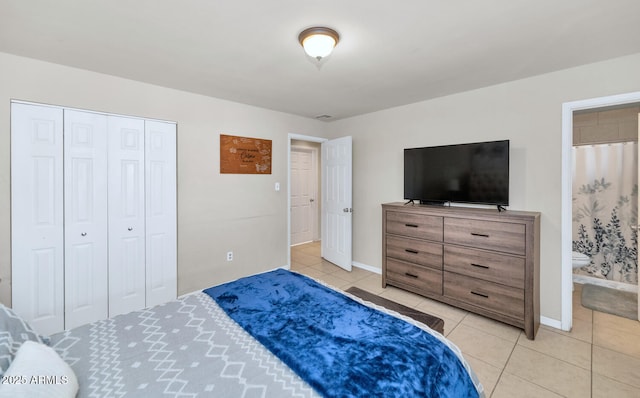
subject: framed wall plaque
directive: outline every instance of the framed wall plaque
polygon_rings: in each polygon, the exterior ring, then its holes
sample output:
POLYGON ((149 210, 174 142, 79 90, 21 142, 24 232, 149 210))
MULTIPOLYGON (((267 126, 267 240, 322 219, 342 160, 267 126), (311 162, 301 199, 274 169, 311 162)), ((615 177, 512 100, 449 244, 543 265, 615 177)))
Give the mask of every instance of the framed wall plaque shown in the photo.
POLYGON ((220 134, 220 174, 271 174, 272 145, 272 141, 263 139, 226 135, 220 134))

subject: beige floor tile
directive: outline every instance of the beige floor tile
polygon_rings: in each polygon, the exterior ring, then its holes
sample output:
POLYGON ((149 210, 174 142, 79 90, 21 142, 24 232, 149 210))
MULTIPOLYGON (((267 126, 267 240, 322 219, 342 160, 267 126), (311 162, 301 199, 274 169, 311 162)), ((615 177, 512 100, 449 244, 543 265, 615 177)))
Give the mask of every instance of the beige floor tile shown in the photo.
POLYGON ((498 382, 491 396, 489 397, 493 398, 562 398, 562 396, 521 378, 511 374, 503 373, 498 382))
POLYGON ((428 313, 441 318, 445 319, 445 318, 453 320, 458 324, 468 313, 467 311, 454 307, 448 305, 434 300, 425 299, 416 306, 415 308, 423 312, 428 313))
POLYGON ((388 286, 380 295, 381 296, 392 301, 399 303, 412 308, 415 307, 424 300, 424 297, 418 295, 398 288, 388 286))
POLYGON ((624 384, 630 385, 636 388, 640 388, 640 359, 631 356, 594 345, 593 350, 592 368, 593 372, 624 384))
POLYGON ((592 322, 593 318, 593 312, 592 310, 587 308, 580 305, 573 305, 573 319, 579 319, 585 321, 592 322))
POLYGON ((592 389, 592 398, 635 398, 640 397, 640 388, 636 388, 616 381, 601 375, 595 373, 593 374, 592 389))
POLYGON ((340 268, 336 267, 337 269, 331 274, 345 280, 352 282, 356 282, 367 277, 372 275, 374 273, 359 268, 353 267, 350 272, 340 268))
POLYGON ((325 274, 316 279, 318 279, 330 286, 337 289, 346 290, 353 284, 350 282, 335 276, 331 274, 325 274))
POLYGON ((640 337, 634 333, 630 333, 609 327, 609 326, 601 323, 596 325, 594 322, 593 331, 593 342, 594 346, 599 346, 630 355, 640 359, 640 337))
POLYGON ((637 320, 633 320, 609 314, 595 311, 594 313, 593 320, 594 327, 598 326, 602 326, 638 336, 640 337, 640 324, 637 320))
POLYGON ((317 279, 322 279, 326 274, 322 272, 315 268, 309 267, 305 267, 298 269, 293 269, 293 267, 292 266, 292 270, 300 273, 307 276, 317 279))
POLYGON ((556 333, 583 341, 590 344, 592 343, 592 334, 593 326, 592 322, 578 319, 574 318, 572 324, 572 330, 568 332, 564 331, 544 325, 540 325, 540 329, 544 329, 556 333))
POLYGON ((292 251, 291 256, 291 263, 299 263, 303 265, 309 266, 317 264, 323 260, 319 257, 310 255, 302 252, 296 251, 292 251))
POLYGON ((482 360, 494 366, 502 369, 505 365, 514 347, 515 343, 477 329, 466 326, 461 323, 446 337, 452 341, 460 348, 464 355, 469 355, 482 360))
POLYGON ((509 341, 517 342, 522 330, 510 325, 475 314, 470 313, 462 319, 462 324, 502 338, 509 341))
POLYGON ((331 274, 339 270, 339 267, 332 263, 323 259, 320 259, 319 262, 315 262, 309 266, 312 267, 322 272, 327 274, 331 274))
POLYGON ((591 373, 583 368, 524 347, 517 344, 505 368, 505 372, 519 377, 546 389, 566 397, 573 398, 582 398, 590 396, 591 380, 591 373))
POLYGON ((375 294, 381 294, 384 290, 381 285, 381 275, 371 274, 373 275, 368 276, 363 279, 356 281, 353 285, 358 287, 362 289, 375 294))
POLYGON ((322 256, 321 255, 321 247, 320 242, 312 242, 314 243, 309 243, 301 245, 295 246, 295 250, 306 254, 318 257, 322 256))
MULTIPOLYGON (((450 319, 442 316, 437 316, 440 318, 444 321, 444 336, 447 337, 460 323, 460 321, 450 319)), ((433 315, 435 314, 430 314, 433 315)))
POLYGON ((587 343, 583 341, 544 329, 540 328, 536 336, 535 340, 528 340, 523 333, 518 341, 519 345, 570 363, 581 367, 587 370, 591 370, 591 344, 587 343))
POLYGON ((491 365, 488 363, 474 357, 470 355, 465 355, 464 357, 470 365, 472 369, 477 376, 484 388, 486 397, 490 397, 493 390, 500 376, 502 369, 491 365))

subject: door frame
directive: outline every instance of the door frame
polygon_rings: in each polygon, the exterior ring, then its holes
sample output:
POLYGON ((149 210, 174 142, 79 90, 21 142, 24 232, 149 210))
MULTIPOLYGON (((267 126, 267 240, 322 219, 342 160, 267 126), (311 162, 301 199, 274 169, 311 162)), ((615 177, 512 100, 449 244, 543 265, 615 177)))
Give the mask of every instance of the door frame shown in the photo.
POLYGON ((572 324, 573 301, 572 296, 573 277, 571 256, 572 246, 572 159, 571 150, 573 142, 573 115, 575 111, 592 109, 640 102, 640 92, 634 92, 562 103, 562 150, 561 173, 561 290, 561 323, 560 328, 565 331, 571 330, 572 324))
MULTIPOLYGON (((319 224, 319 210, 321 205, 318 200, 318 197, 321 196, 319 191, 320 191, 319 185, 320 183, 318 166, 319 160, 319 148, 299 145, 291 145, 289 152, 289 157, 292 151, 303 151, 311 153, 312 171, 315 181, 314 187, 312 189, 314 202, 312 203, 313 213, 311 216, 311 227, 312 233, 311 240, 314 241, 320 239, 319 224)), ((289 179, 290 177, 291 165, 289 162, 289 179)), ((290 182, 288 185, 290 193, 290 182)), ((288 208, 292 208, 290 204, 288 208)))
POLYGON ((289 133, 288 135, 287 148, 287 225, 287 256, 286 269, 291 269, 291 156, 292 140, 296 140, 320 143, 328 141, 328 139, 326 138, 289 133))

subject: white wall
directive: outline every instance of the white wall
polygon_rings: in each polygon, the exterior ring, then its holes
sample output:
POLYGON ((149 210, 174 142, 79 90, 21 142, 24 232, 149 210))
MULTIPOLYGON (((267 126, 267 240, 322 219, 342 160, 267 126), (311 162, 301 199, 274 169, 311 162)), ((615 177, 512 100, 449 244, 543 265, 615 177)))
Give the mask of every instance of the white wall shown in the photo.
POLYGON ((16 99, 121 114, 176 121, 178 127, 178 293, 182 294, 246 275, 286 265, 287 258, 286 214, 287 210, 287 149, 289 133, 323 137, 327 124, 315 120, 100 74, 6 54, 0 53, 0 178, 0 302, 10 305, 10 100, 16 99), (272 139, 273 151, 272 175, 219 175, 219 137, 220 133, 268 139, 272 139), (225 252, 234 250, 234 262, 225 262, 225 252), (275 193, 274 182, 281 182, 281 190, 275 193))
POLYGON ((634 55, 539 76, 337 121, 330 123, 330 136, 353 135, 354 227, 353 237, 354 261, 381 268, 381 203, 403 200, 403 148, 504 139, 511 139, 510 194, 510 209, 541 211, 541 316, 559 321, 561 317, 561 115, 564 102, 636 91, 640 91, 640 54, 634 55))

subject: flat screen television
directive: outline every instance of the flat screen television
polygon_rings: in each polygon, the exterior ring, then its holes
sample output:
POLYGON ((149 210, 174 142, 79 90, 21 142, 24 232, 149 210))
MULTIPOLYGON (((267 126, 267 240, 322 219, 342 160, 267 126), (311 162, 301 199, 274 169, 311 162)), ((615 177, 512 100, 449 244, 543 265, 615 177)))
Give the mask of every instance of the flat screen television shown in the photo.
POLYGON ((449 202, 481 204, 501 206, 507 206, 509 202, 509 140, 404 149, 404 199, 412 201, 419 201, 425 203, 443 204, 449 202))

